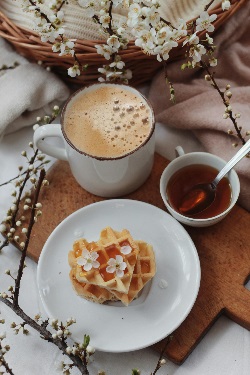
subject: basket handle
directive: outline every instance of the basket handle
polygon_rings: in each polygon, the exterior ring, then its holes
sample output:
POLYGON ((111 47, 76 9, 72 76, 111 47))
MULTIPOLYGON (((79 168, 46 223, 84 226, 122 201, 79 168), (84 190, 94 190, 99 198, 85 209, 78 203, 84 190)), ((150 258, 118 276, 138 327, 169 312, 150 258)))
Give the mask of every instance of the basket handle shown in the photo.
POLYGON ((60 124, 49 124, 41 126, 35 130, 33 138, 33 142, 36 148, 37 148, 44 153, 50 156, 54 157, 58 159, 67 161, 68 159, 66 151, 67 150, 63 147, 54 146, 46 141, 46 138, 51 137, 56 137, 61 139, 64 140, 60 124))

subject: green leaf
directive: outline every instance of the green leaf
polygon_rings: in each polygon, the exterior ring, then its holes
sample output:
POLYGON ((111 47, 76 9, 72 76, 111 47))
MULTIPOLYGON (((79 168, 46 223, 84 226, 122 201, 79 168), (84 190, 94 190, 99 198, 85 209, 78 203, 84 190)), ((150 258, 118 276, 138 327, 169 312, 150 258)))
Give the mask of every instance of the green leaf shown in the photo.
POLYGON ((140 375, 140 370, 136 369, 132 369, 132 375, 140 375))
POLYGON ((85 349, 86 349, 90 342, 90 336, 85 334, 84 337, 84 339, 83 344, 85 349))

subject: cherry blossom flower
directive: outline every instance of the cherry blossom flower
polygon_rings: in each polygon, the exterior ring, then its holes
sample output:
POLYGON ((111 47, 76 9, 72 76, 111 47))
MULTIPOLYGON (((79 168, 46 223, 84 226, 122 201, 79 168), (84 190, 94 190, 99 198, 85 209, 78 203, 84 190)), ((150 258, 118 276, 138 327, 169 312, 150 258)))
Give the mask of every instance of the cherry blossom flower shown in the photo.
POLYGON ((115 35, 113 35, 107 39, 107 45, 111 48, 113 52, 117 52, 120 46, 120 43, 118 37, 115 35))
POLYGON ((58 26, 59 25, 61 25, 64 19, 64 13, 61 9, 60 11, 58 11, 56 15, 52 15, 50 18, 50 21, 54 24, 58 26))
POLYGON ((52 47, 53 52, 59 52, 60 50, 60 56, 71 54, 73 57, 74 53, 74 42, 69 40, 65 40, 60 42, 55 43, 52 47))
POLYGON ((226 1, 222 1, 222 7, 223 11, 228 10, 230 9, 231 5, 230 1, 228 0, 224 0, 226 1))
POLYGON ((137 3, 132 3, 134 4, 130 5, 128 15, 127 25, 132 28, 138 23, 138 19, 141 14, 141 8, 139 4, 137 3))
POLYGON ((124 1, 126 0, 113 0, 113 6, 116 7, 122 4, 123 6, 127 6, 129 5, 129 1, 128 0, 124 1))
POLYGON ((113 52, 111 47, 107 45, 95 45, 96 50, 97 48, 97 53, 104 56, 106 60, 109 60, 113 52))
POLYGON ((158 12, 156 7, 154 6, 150 7, 143 7, 141 10, 141 14, 147 19, 151 26, 152 25, 154 27, 159 23, 160 19, 160 17, 159 12, 158 12))
POLYGON ((81 74, 80 73, 79 65, 75 63, 74 66, 68 69, 68 75, 72 77, 75 77, 81 74))
POLYGON ((199 42, 199 38, 196 34, 196 31, 195 33, 187 37, 183 43, 183 46, 187 44, 188 42, 190 45, 194 44, 198 44, 199 42))
POLYGON ((213 44, 213 38, 209 36, 210 35, 206 33, 206 38, 207 42, 211 45, 213 44))
POLYGON ((217 59, 213 57, 214 58, 209 59, 209 65, 213 67, 217 66, 217 59))
POLYGON ((172 32, 171 28, 169 26, 165 26, 161 28, 157 33, 157 39, 159 44, 163 44, 165 41, 171 37, 173 33, 172 32))
POLYGON ((104 13, 100 16, 99 20, 103 28, 108 28, 110 23, 110 19, 111 21, 109 14, 106 12, 102 12, 104 13))
POLYGON ((124 271, 127 267, 126 263, 123 261, 123 257, 120 255, 116 255, 116 258, 110 258, 108 262, 107 261, 108 266, 106 267, 106 271, 109 273, 115 273, 116 271, 116 275, 120 278, 123 277, 124 273, 124 271))
POLYGON ((112 68, 115 67, 118 69, 123 69, 125 65, 126 64, 122 61, 116 61, 112 62, 109 66, 112 68))
POLYGON ((167 60, 169 57, 169 53, 173 47, 175 47, 179 44, 175 41, 169 41, 165 43, 164 44, 164 45, 156 47, 154 50, 154 53, 157 54, 157 59, 160 63, 161 62, 163 58, 163 60, 167 60))
POLYGON ((81 266, 83 266, 83 268, 85 271, 89 271, 93 268, 98 268, 100 265, 100 263, 96 260, 99 256, 100 255, 96 252, 90 252, 86 249, 82 250, 82 255, 76 259, 77 264, 81 266))
POLYGON ((183 19, 179 19, 176 27, 173 31, 173 39, 178 40, 183 37, 187 35, 187 24, 183 19))
POLYGON ((212 22, 214 22, 216 20, 217 16, 216 14, 213 14, 210 16, 207 11, 203 11, 200 15, 200 16, 196 21, 196 30, 199 31, 205 30, 209 32, 213 32, 215 28, 214 27, 212 24, 212 22))
POLYGON ((197 62, 201 61, 201 56, 205 54, 206 54, 206 50, 204 46, 200 44, 197 44, 190 48, 189 52, 189 56, 193 58, 193 63, 194 61, 193 67, 197 62))
POLYGON ((130 245, 124 245, 123 247, 122 245, 120 250, 122 254, 127 255, 131 253, 132 249, 130 245))

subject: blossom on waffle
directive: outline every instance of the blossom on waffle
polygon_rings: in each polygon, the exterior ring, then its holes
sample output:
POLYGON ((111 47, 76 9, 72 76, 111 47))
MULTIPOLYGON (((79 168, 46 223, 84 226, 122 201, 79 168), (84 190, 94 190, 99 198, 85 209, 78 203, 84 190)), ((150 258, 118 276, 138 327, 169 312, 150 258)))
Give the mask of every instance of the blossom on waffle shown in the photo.
POLYGON ((215 28, 214 27, 212 24, 212 22, 214 22, 216 20, 217 16, 216 14, 212 14, 211 17, 207 11, 203 11, 200 15, 200 16, 196 21, 196 30, 199 31, 205 30, 209 32, 213 32, 215 28))
POLYGON ((124 245, 123 247, 122 245, 120 250, 122 254, 127 255, 131 253, 132 249, 130 245, 124 245))
POLYGON ((92 252, 90 253, 87 249, 83 249, 85 250, 82 250, 82 255, 76 259, 77 264, 81 266, 83 266, 83 268, 85 271, 89 271, 93 268, 98 268, 100 265, 100 263, 96 260, 99 256, 100 255, 96 252, 92 252))
POLYGON ((106 271, 109 273, 115 273, 116 271, 116 275, 120 278, 123 277, 124 273, 124 271, 127 267, 126 263, 123 261, 123 257, 120 255, 116 255, 116 258, 110 258, 108 262, 107 261, 108 266, 106 267, 106 271))

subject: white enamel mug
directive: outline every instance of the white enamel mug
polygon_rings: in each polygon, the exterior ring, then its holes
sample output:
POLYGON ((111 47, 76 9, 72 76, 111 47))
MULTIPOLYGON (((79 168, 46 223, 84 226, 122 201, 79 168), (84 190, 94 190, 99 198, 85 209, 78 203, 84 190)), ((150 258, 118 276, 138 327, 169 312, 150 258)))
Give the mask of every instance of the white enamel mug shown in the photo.
POLYGON ((66 103, 62 111, 61 118, 61 124, 49 124, 41 126, 34 131, 34 145, 44 153, 58 159, 68 161, 73 175, 78 183, 86 190, 93 194, 104 197, 110 198, 128 194, 141 186, 149 176, 151 172, 154 160, 155 144, 155 122, 153 110, 147 99, 137 90, 129 86, 123 85, 119 85, 124 89, 131 91, 141 98, 142 102, 149 108, 152 116, 152 127, 150 133, 147 138, 142 144, 131 152, 124 155, 112 158, 98 157, 88 154, 76 148, 69 140, 64 130, 64 114, 67 106, 73 98, 80 93, 94 90, 98 87, 104 85, 118 85, 112 83, 106 83, 102 84, 94 84, 88 87, 80 89, 71 96, 66 103), (63 147, 54 146, 45 139, 49 137, 57 137, 63 139, 63 147))
POLYGON ((238 176, 236 172, 232 169, 227 175, 231 187, 231 191, 232 195, 229 207, 218 215, 210 218, 200 219, 196 219, 185 216, 176 211, 170 204, 167 194, 167 186, 170 179, 173 174, 182 168, 191 165, 197 164, 208 165, 215 168, 219 171, 225 166, 226 162, 222 159, 212 154, 204 152, 193 152, 185 154, 181 146, 175 148, 176 154, 176 159, 170 162, 163 172, 160 181, 160 192, 165 205, 170 214, 176 219, 183 224, 195 227, 204 227, 213 225, 217 223, 223 219, 231 210, 235 204, 238 198, 240 191, 240 184, 238 176))

